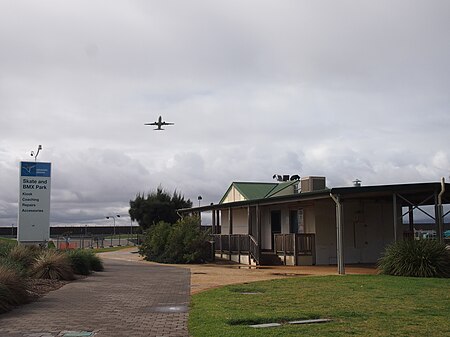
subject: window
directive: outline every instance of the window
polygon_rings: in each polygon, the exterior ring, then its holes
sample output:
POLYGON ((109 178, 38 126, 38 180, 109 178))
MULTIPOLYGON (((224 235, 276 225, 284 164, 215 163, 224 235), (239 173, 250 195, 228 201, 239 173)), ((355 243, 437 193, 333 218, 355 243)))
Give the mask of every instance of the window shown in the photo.
POLYGON ((303 233, 305 232, 304 225, 304 218, 303 209, 299 209, 297 210, 291 210, 290 213, 290 233, 303 233))

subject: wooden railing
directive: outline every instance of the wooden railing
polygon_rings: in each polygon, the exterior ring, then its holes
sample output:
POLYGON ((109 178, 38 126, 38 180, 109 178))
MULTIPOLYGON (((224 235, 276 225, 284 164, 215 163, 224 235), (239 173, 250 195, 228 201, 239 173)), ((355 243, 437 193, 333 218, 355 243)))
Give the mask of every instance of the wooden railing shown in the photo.
POLYGON ((250 235, 249 236, 250 240, 249 241, 249 257, 254 259, 257 265, 260 265, 260 249, 258 243, 254 237, 250 235))
POLYGON ((237 255, 239 263, 241 259, 241 255, 250 255, 250 236, 246 234, 214 234, 212 235, 215 247, 215 252, 219 254, 223 257, 223 254, 227 254, 229 259, 231 260, 231 255, 237 255))
POLYGON ((302 234, 293 233, 289 234, 274 234, 274 252, 278 254, 283 254, 286 265, 286 255, 294 256, 296 261, 298 256, 312 256, 313 260, 313 264, 315 264, 315 234, 302 234))
MULTIPOLYGON (((261 261, 261 250, 256 239, 253 236, 245 234, 212 234, 216 254, 220 254, 222 258, 225 254, 231 261, 232 255, 237 255, 239 263, 241 260, 241 256, 248 255, 250 263, 252 258, 258 266, 261 261)), ((274 252, 284 256, 284 262, 286 265, 286 256, 294 256, 296 266, 297 264, 297 256, 312 256, 312 263, 315 264, 315 234, 274 234, 274 252)))

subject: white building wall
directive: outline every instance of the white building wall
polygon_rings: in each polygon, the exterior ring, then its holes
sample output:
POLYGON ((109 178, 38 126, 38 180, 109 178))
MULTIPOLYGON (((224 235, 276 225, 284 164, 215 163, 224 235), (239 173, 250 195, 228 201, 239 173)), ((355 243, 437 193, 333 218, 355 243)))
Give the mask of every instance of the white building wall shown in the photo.
POLYGON ((248 221, 247 208, 240 208, 238 209, 233 209, 233 214, 232 212, 233 218, 233 234, 248 234, 248 221))
POLYGON ((225 198, 222 203, 226 203, 238 201, 242 201, 246 200, 242 194, 233 186, 232 186, 229 192, 225 198))
MULTIPOLYGON (((233 221, 232 225, 233 233, 231 234, 248 234, 247 208, 238 208, 232 210, 232 217, 233 221)), ((221 234, 229 234, 229 210, 221 210, 221 234)))
POLYGON ((316 264, 321 265, 336 264, 336 229, 335 204, 332 200, 328 199, 326 200, 316 201, 314 209, 315 221, 316 262, 316 264))
MULTIPOLYGON (((375 263, 379 259, 387 244, 393 242, 393 218, 392 203, 386 201, 366 200, 344 200, 343 204, 344 214, 343 224, 344 246, 344 255, 345 263, 375 263)), ((337 264, 336 239, 336 210, 334 201, 326 201, 316 202, 316 264, 337 264)))

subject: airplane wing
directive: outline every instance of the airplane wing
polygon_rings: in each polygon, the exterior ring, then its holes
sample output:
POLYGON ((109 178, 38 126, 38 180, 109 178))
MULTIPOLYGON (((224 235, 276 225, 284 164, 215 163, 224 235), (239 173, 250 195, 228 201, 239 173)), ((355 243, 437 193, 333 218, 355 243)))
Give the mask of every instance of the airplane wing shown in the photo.
POLYGON ((158 125, 158 123, 156 122, 152 122, 154 123, 146 123, 143 125, 158 125))
POLYGON ((161 125, 174 125, 174 123, 164 122, 162 122, 161 125))

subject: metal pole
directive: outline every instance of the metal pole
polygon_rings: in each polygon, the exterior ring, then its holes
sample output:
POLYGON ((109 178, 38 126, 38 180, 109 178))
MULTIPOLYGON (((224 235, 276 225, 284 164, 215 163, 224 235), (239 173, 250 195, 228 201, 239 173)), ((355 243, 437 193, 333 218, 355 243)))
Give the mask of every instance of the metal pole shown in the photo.
POLYGON ((336 204, 336 221, 337 243, 337 256, 338 272, 340 275, 344 275, 345 273, 344 255, 343 246, 343 238, 342 209, 342 205, 339 196, 334 196, 334 195, 330 193, 331 198, 333 199, 336 204))
POLYGON ((442 177, 441 182, 441 190, 437 196, 437 212, 436 216, 437 224, 437 231, 438 229, 437 237, 440 243, 444 243, 444 238, 443 234, 444 228, 444 212, 442 202, 442 196, 445 192, 445 179, 446 178, 442 177))
POLYGON ((397 197, 396 193, 393 193, 393 217, 394 235, 394 242, 397 242, 397 223, 398 219, 397 208, 397 197))

